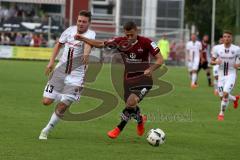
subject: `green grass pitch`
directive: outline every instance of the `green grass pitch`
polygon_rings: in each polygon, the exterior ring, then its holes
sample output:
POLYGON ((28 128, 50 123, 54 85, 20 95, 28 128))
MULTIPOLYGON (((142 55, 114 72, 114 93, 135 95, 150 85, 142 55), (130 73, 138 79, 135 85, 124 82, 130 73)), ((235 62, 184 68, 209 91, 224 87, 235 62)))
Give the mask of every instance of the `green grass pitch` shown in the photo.
MULTIPOLYGON (((199 83, 200 87, 194 90, 190 89, 186 68, 177 67, 169 67, 169 70, 161 79, 168 81, 174 85, 174 90, 166 95, 157 97, 144 99, 140 104, 142 111, 150 115, 150 121, 146 123, 146 131, 157 127, 163 129, 166 134, 166 143, 158 147, 153 147, 148 144, 145 137, 138 137, 136 134, 136 123, 132 120, 118 139, 112 140, 106 136, 107 131, 113 128, 119 121, 119 115, 124 105, 123 101, 120 101, 118 107, 106 115, 100 118, 86 122, 75 122, 61 121, 49 136, 48 141, 39 141, 38 137, 41 130, 47 123, 54 109, 54 105, 48 107, 41 105, 42 92, 47 80, 43 72, 47 62, 26 61, 18 61, 0 60, 0 160, 92 160, 96 159, 109 160, 128 159, 149 160, 153 159, 164 160, 238 160, 240 156, 240 109, 234 110, 231 102, 226 113, 224 122, 219 122, 216 120, 219 109, 219 98, 213 95, 213 89, 208 87, 204 72, 202 71, 199 78, 199 83), (185 115, 185 119, 182 117, 172 118, 177 115, 185 115)), ((87 84, 87 86, 107 91, 117 96, 111 84, 109 73, 111 68, 106 63, 94 83, 87 84)), ((81 102, 72 106, 71 110, 74 112, 83 112, 96 106, 100 101, 92 98, 82 97, 81 102)), ((239 93, 239 86, 237 81, 234 93, 239 93)))

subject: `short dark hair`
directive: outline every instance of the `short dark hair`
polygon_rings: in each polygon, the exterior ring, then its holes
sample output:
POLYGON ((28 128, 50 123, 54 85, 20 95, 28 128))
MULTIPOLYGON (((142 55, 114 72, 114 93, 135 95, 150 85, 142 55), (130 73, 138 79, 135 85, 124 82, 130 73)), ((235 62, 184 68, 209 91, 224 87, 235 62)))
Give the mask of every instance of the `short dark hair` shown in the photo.
POLYGON ((224 35, 225 33, 228 34, 232 35, 232 31, 230 30, 224 30, 223 33, 224 35))
POLYGON ((125 30, 129 31, 133 29, 137 29, 137 26, 135 22, 131 21, 127 22, 124 24, 124 30, 125 30))
POLYGON ((79 12, 79 16, 84 16, 89 18, 89 22, 91 22, 91 17, 92 15, 90 11, 82 10, 79 12))

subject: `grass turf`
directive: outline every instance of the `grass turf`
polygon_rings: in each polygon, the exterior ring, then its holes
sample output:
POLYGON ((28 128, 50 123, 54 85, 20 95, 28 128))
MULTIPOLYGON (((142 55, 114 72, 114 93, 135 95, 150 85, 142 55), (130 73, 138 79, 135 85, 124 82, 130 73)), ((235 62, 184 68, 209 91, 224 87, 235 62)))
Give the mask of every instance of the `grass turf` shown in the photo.
MULTIPOLYGON (((39 141, 38 137, 41 130, 47 123, 54 109, 53 105, 48 107, 42 106, 41 101, 43 88, 47 80, 43 72, 47 62, 18 61, 0 60, 0 67, 0 160, 40 160, 47 159, 52 160, 59 159, 74 160, 81 159, 85 160, 102 159, 106 160, 131 159, 145 160, 150 159, 179 160, 201 160, 205 159, 218 160, 238 160, 240 156, 240 123, 239 110, 234 110, 231 103, 225 115, 225 122, 217 122, 217 114, 219 110, 219 99, 213 95, 213 89, 208 87, 204 72, 200 72, 199 83, 200 87, 194 90, 190 89, 186 69, 182 68, 169 67, 169 71, 161 78, 175 85, 172 92, 162 96, 144 99, 140 105, 143 112, 149 115, 150 120, 146 125, 146 130, 158 127, 164 130, 166 134, 166 143, 159 147, 152 147, 146 141, 145 137, 138 137, 136 134, 136 125, 134 121, 130 122, 120 137, 114 140, 110 139, 106 136, 106 132, 114 127, 119 121, 119 114, 125 104, 120 100, 118 107, 106 115, 97 119, 86 122, 75 122, 61 121, 50 135, 48 141, 39 141)), ((110 65, 104 65, 96 81, 86 86, 104 90, 117 96, 111 84, 110 76, 110 65)), ((82 97, 81 102, 72 106, 71 110, 74 112, 85 111, 95 107, 100 101, 92 98, 82 97)), ((236 94, 238 90, 238 82, 234 91, 236 94)))

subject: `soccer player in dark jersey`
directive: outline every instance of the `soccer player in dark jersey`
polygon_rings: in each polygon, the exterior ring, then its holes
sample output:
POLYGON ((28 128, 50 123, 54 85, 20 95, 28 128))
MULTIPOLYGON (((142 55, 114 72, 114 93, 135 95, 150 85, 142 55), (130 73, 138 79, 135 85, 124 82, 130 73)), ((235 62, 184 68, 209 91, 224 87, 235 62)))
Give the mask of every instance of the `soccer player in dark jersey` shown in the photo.
POLYGON ((75 37, 75 39, 82 40, 91 45, 92 46, 100 48, 102 47, 111 46, 116 49, 120 52, 125 66, 124 77, 124 93, 125 107, 122 112, 121 117, 121 122, 112 130, 107 133, 110 138, 117 138, 120 133, 131 118, 136 119, 138 124, 137 127, 137 134, 141 137, 144 133, 144 116, 140 113, 140 109, 138 104, 152 87, 153 83, 152 76, 153 71, 160 67, 163 63, 163 59, 159 49, 156 44, 149 39, 138 35, 137 27, 134 22, 127 22, 124 26, 124 32, 125 36, 121 37, 117 37, 106 41, 94 40, 88 39, 78 34, 75 37), (149 59, 150 54, 156 59, 154 64, 150 66, 149 59))
POLYGON ((205 70, 208 81, 208 85, 211 86, 212 86, 211 73, 208 62, 208 58, 207 60, 209 52, 209 47, 208 40, 209 42, 209 37, 208 35, 204 35, 201 43, 202 45, 202 50, 200 56, 200 62, 198 70, 198 74, 200 70, 203 69, 205 70))

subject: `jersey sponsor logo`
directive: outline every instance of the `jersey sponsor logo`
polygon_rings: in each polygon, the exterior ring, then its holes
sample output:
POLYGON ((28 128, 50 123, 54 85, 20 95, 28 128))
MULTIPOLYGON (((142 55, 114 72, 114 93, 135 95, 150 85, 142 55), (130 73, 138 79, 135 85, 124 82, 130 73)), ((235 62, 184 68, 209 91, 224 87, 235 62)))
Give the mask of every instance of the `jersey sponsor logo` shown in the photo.
POLYGON ((152 46, 154 50, 155 48, 156 50, 157 46, 155 42, 151 42, 151 46, 152 46))
POLYGON ((136 58, 136 54, 134 53, 130 53, 130 55, 129 55, 131 59, 135 59, 136 58))
POLYGON ((219 57, 223 60, 231 60, 235 59, 235 56, 228 57, 222 56, 219 57))
POLYGON ((69 42, 65 43, 68 44, 70 46, 75 47, 73 46, 80 47, 81 47, 83 43, 82 41, 80 42, 75 43, 69 42))

